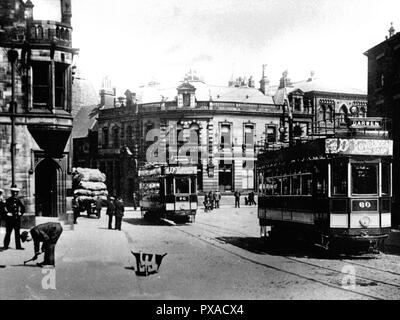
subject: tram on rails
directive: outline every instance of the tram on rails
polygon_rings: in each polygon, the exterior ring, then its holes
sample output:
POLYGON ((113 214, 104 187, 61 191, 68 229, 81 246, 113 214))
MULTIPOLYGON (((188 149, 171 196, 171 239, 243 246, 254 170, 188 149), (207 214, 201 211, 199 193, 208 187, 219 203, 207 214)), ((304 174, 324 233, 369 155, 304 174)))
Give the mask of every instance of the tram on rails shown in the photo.
POLYGON ((139 192, 141 212, 142 218, 147 218, 151 219, 158 218, 166 218, 174 220, 179 219, 194 222, 198 207, 197 186, 197 167, 193 166, 179 166, 157 165, 147 165, 139 169, 138 175, 139 177, 139 192))
POLYGON ((259 181, 259 198, 258 215, 262 236, 270 235, 272 239, 276 236, 295 235, 312 242, 325 250, 343 248, 343 245, 356 244, 360 247, 378 249, 389 235, 391 227, 392 167, 393 141, 388 138, 387 132, 380 130, 381 126, 379 119, 375 118, 371 121, 366 118, 355 118, 350 120, 349 127, 343 131, 337 131, 334 135, 322 137, 287 148, 269 152, 259 155, 257 173, 259 181), (375 130, 368 130, 371 125, 375 130))

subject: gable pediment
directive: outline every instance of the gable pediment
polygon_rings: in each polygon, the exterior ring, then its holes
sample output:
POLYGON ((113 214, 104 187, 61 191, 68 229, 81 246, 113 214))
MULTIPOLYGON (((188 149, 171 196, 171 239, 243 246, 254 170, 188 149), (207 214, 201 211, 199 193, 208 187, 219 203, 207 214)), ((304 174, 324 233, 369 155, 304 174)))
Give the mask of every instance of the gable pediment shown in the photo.
POLYGON ((193 92, 197 89, 194 86, 187 82, 182 83, 178 88, 177 87, 178 92, 186 91, 187 92, 193 92))

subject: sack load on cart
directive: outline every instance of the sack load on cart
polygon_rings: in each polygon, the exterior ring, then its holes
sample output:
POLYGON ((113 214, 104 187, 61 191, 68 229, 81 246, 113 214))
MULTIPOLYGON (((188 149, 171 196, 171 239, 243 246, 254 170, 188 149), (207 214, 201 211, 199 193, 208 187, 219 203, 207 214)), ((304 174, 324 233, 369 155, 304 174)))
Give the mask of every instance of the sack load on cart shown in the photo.
POLYGON ((87 215, 89 216, 93 214, 100 218, 100 213, 102 205, 106 203, 108 194, 106 183, 106 175, 97 169, 86 168, 82 168, 78 167, 73 169, 72 176, 72 180, 73 194, 76 201, 79 207, 79 212, 87 211, 87 215))

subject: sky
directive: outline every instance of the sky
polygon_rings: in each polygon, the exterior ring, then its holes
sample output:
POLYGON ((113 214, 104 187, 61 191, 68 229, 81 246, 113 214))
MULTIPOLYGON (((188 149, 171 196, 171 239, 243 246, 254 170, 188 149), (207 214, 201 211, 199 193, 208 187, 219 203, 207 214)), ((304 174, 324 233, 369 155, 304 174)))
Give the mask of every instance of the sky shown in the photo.
MULTIPOLYGON (((282 74, 286 69, 292 81, 305 80, 313 70, 316 77, 335 83, 342 83, 355 88, 367 90, 367 59, 363 53, 384 40, 392 22, 395 29, 400 30, 400 0, 145 0, 72 0, 73 47, 81 49, 77 63, 84 77, 91 81, 96 89, 100 89, 102 78, 107 75, 120 93, 128 89, 132 90, 151 81, 157 81, 166 86, 177 86, 189 69, 194 70, 208 83, 215 85, 226 85, 231 78, 254 76, 257 85, 262 76, 262 64, 267 64, 266 73, 272 85, 277 85, 282 74)), ((35 5, 34 18, 48 19, 49 15, 59 16, 59 8, 47 4, 59 0, 32 0, 35 5)))

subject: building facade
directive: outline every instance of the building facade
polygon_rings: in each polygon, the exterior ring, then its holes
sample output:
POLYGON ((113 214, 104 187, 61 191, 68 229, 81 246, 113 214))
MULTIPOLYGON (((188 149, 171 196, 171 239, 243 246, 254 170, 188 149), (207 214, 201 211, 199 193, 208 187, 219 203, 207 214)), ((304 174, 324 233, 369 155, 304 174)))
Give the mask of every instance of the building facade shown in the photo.
POLYGON ((59 10, 58 20, 35 20, 35 6, 32 1, 10 0, 2 0, 0 6, 0 98, 0 187, 4 189, 7 195, 12 184, 16 184, 21 190, 20 194, 27 210, 23 222, 27 225, 33 225, 35 215, 50 216, 56 217, 65 214, 67 185, 71 164, 69 153, 69 142, 73 118, 71 113, 73 109, 72 100, 73 57, 78 51, 72 47, 71 0, 53 1, 54 6, 59 10))
POLYGON ((336 125, 350 116, 365 116, 367 108, 367 97, 365 93, 351 88, 329 86, 318 79, 311 77, 304 81, 292 83, 287 72, 283 72, 279 85, 274 87, 270 85, 263 65, 263 73, 257 89, 253 79, 240 78, 229 81, 228 86, 211 86, 192 73, 187 74, 184 80, 174 87, 166 88, 156 83, 151 83, 134 93, 127 90, 124 97, 117 98, 110 83, 105 82, 100 93, 100 106, 96 125, 97 135, 97 154, 91 153, 93 142, 93 130, 84 138, 77 140, 82 146, 86 145, 86 151, 76 155, 81 163, 91 165, 95 163, 100 170, 106 173, 109 192, 119 194, 129 200, 138 187, 137 176, 137 168, 142 164, 150 162, 177 164, 190 162, 198 167, 198 190, 203 194, 215 189, 227 194, 238 190, 245 193, 257 189, 255 173, 257 153, 262 150, 278 148, 284 145, 295 144, 299 140, 312 138, 316 135, 333 133, 336 125))
POLYGON ((400 121, 400 33, 396 33, 392 25, 386 40, 370 49, 365 54, 368 58, 368 115, 382 117, 386 120, 386 126, 393 141, 393 194, 392 217, 392 226, 399 228, 400 222, 400 216, 399 212, 400 206, 400 170, 399 166, 400 160, 400 129, 398 125, 394 125, 400 121))

